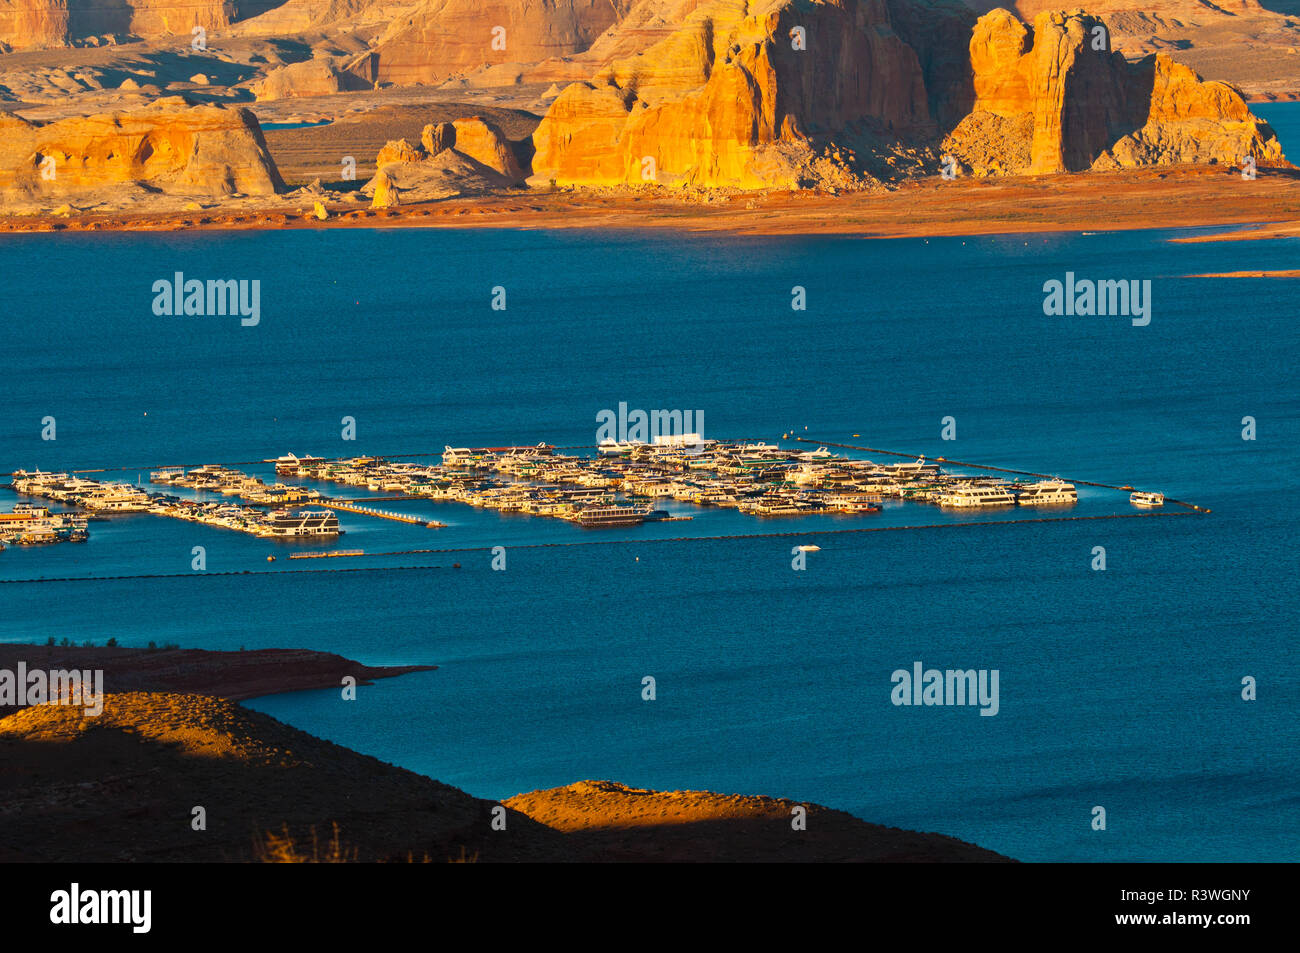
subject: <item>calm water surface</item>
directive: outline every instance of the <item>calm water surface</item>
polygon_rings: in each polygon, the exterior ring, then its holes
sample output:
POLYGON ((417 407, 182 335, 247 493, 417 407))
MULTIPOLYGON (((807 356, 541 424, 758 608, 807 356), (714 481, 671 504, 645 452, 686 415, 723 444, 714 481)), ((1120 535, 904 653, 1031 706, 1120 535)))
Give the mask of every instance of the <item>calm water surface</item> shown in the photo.
MULTIPOLYGON (((562 523, 425 502, 383 503, 449 523, 439 531, 342 515, 347 549, 467 548, 463 552, 347 561, 366 572, 300 572, 272 542, 142 515, 93 524, 89 544, 0 552, 0 580, 77 577, 82 581, 0 584, 0 640, 43 641, 48 636, 213 648, 312 647, 375 663, 431 663, 439 670, 376 683, 350 704, 330 690, 259 699, 249 704, 311 732, 492 798, 594 776, 650 787, 768 793, 825 803, 880 823, 949 833, 1025 860, 1295 860, 1300 815, 1295 634, 1297 554, 1297 282, 1182 278, 1197 272, 1296 268, 1297 240, 1171 245, 1166 231, 883 241, 408 229, 9 237, 0 242, 0 279, 9 318, 0 353, 8 372, 0 419, 0 469, 110 467, 131 481, 154 465, 257 461, 289 451, 327 455, 440 451, 443 445, 592 444, 597 411, 618 406, 704 410, 705 435, 777 438, 784 432, 1155 489, 1212 508, 1213 514, 834 535, 824 530, 949 521, 940 511, 912 504, 871 517, 763 521, 681 505, 696 520, 593 534, 562 523), (151 284, 179 270, 189 277, 261 279, 262 322, 153 316, 151 284), (1042 283, 1070 271, 1080 277, 1152 280, 1152 323, 1137 328, 1125 317, 1045 317, 1042 283), (890 673, 920 659, 926 666, 1000 670, 1000 710, 892 706, 890 673), (789 537, 673 541, 666 538, 784 531, 823 547, 792 572, 789 537), (210 570, 252 575, 189 574, 191 546, 205 546, 210 570), (508 546, 508 571, 490 570, 492 545, 508 546), (807 288, 808 311, 790 310, 792 286, 807 288), (1107 808, 1108 831, 1089 829, 1093 806, 1107 808), (356 417, 357 441, 340 440, 341 417, 356 417), (1240 699, 1242 677, 1258 679, 1258 701, 1240 699), (42 417, 57 418, 58 440, 40 440, 42 417), (494 285, 507 288, 507 311, 489 308, 494 285), (657 678, 657 701, 640 700, 644 675, 657 678), (942 417, 956 418, 957 441, 940 440, 942 417), (1090 570, 1094 546, 1106 547, 1107 571, 1090 570), (1241 439, 1244 416, 1255 417, 1258 439, 1241 439), (596 539, 608 544, 568 547, 532 545, 596 539)), ((1133 513, 1123 494, 1086 490, 1076 514, 1133 513)), ((1257 107, 1290 143, 1300 137, 1293 106, 1257 107)))

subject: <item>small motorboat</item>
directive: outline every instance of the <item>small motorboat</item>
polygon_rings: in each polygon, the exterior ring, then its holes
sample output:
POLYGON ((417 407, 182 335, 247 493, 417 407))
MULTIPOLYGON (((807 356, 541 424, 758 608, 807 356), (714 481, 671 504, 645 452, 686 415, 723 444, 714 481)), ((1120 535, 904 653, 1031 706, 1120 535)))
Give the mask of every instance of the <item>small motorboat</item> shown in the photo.
POLYGON ((1130 496, 1130 503, 1135 506, 1144 507, 1159 507, 1164 505, 1164 497, 1162 493, 1153 492, 1135 491, 1130 496))

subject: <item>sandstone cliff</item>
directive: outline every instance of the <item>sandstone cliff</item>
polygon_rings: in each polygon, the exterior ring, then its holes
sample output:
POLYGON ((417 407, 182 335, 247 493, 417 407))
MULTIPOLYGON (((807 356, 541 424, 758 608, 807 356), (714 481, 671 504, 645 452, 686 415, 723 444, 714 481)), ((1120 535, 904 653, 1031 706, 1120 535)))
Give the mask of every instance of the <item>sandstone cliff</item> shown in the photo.
POLYGON ((798 187, 862 188, 873 180, 937 169, 937 159, 907 151, 951 130, 941 147, 975 173, 1052 173, 1129 165, 1238 161, 1249 155, 1262 167, 1282 162, 1280 147, 1268 126, 1250 114, 1239 92, 1224 84, 1204 82, 1163 54, 1132 64, 1113 49, 1105 23, 1085 13, 1042 12, 1030 28, 1005 9, 993 10, 973 24, 969 10, 942 0, 708 0, 689 10, 677 0, 644 0, 581 58, 605 57, 588 81, 571 84, 554 100, 534 134, 533 184, 581 185, 661 184, 743 188, 798 187), (665 34, 650 29, 638 51, 634 36, 653 9, 685 16, 679 27, 665 34))
POLYGON ((975 98, 972 111, 944 142, 944 148, 978 174, 1025 171, 1040 174, 1134 165, 1212 162, 1236 164, 1249 155, 1262 167, 1282 163, 1281 148, 1268 125, 1251 114, 1239 92, 1224 83, 1206 82, 1162 52, 1133 64, 1111 49, 1109 32, 1101 19, 1082 13, 1043 12, 1037 16, 1031 29, 1005 9, 995 9, 978 20, 969 43, 975 98))
POLYGON ((404 17, 393 21, 375 44, 372 58, 364 64, 376 81, 403 84, 439 82, 455 74, 486 66, 532 63, 586 50, 597 37, 620 18, 625 7, 625 0, 423 0, 404 17))
POLYGON ((67 119, 38 126, 10 114, 0 114, 0 199, 15 200, 72 196, 108 187, 135 186, 171 193, 216 196, 236 194, 269 195, 284 187, 255 118, 247 109, 216 106, 188 106, 181 98, 170 98, 136 111, 67 119))
POLYGON ((61 46, 90 37, 131 34, 145 38, 171 34, 185 37, 186 45, 195 25, 210 30, 224 27, 237 20, 258 15, 275 6, 278 0, 0 0, 0 42, 18 50, 61 46))
POLYGON ((821 177, 813 172, 819 160, 835 159, 819 149, 823 138, 854 122, 899 135, 931 125, 921 65, 915 53, 892 28, 887 4, 878 0, 816 0, 804 5, 785 0, 709 0, 687 15, 683 25, 635 55, 614 59, 589 82, 571 85, 555 100, 534 136, 534 178, 563 184, 664 183, 756 188, 776 184, 793 187, 821 177))

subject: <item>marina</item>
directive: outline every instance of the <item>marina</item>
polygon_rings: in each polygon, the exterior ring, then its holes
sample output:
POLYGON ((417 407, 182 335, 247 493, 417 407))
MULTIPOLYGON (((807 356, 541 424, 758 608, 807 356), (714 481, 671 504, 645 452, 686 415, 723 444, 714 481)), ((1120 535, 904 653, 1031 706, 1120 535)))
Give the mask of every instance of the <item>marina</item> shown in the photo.
POLYGON ((12 477, 14 490, 23 495, 53 500, 101 514, 147 513, 234 530, 256 536, 278 538, 331 537, 340 535, 337 516, 329 510, 294 510, 279 508, 269 511, 235 503, 184 499, 176 495, 148 492, 129 484, 96 481, 64 473, 14 471, 12 477))
POLYGON ((17 503, 9 513, 0 513, 0 549, 4 544, 25 546, 64 542, 85 542, 88 538, 87 517, 79 515, 52 511, 45 507, 26 503, 17 503))
POLYGON ((944 472, 938 463, 920 457, 906 462, 882 464, 832 453, 825 445, 808 451, 771 444, 704 440, 689 434, 690 439, 660 439, 653 443, 608 443, 597 446, 593 455, 561 452, 551 445, 480 448, 444 448, 440 464, 424 464, 374 457, 335 459, 288 454, 274 460, 277 476, 367 488, 373 491, 565 520, 586 528, 632 525, 675 517, 654 508, 657 500, 672 500, 701 507, 721 507, 759 518, 821 514, 868 515, 880 512, 885 499, 960 508, 1007 506, 1069 506, 1078 501, 1074 485, 1057 479, 1028 482, 944 472))
MULTIPOLYGON (((1276 831, 1294 829, 1294 723, 1279 706, 1239 701, 1240 676, 1285 682, 1290 604, 1241 597, 1259 588, 1286 593, 1291 510, 1276 496, 1296 418, 1283 398, 1296 347, 1285 331, 1294 282, 1179 279, 1184 273, 1292 267, 1284 241, 1175 245, 1160 231, 873 242, 679 235, 655 245, 637 233, 527 235, 379 229, 368 232, 214 232, 188 250, 173 235, 29 236, 13 248, 16 273, 36 274, 51 261, 102 280, 69 283, 57 327, 17 319, 7 341, 18 376, 1 470, 40 468, 230 504, 243 498, 146 483, 152 470, 215 464, 379 509, 448 523, 438 531, 336 510, 344 536, 288 542, 147 514, 90 512, 88 544, 7 548, 0 556, 8 640, 41 642, 47 633, 140 646, 158 638, 206 649, 303 646, 379 662, 440 663, 441 675, 382 683, 356 706, 313 691, 248 702, 288 724, 495 800, 588 776, 650 788, 766 792, 826 805, 899 828, 940 831, 1027 860, 1286 859, 1276 831), (556 444, 555 452, 624 464, 638 447, 600 455, 592 415, 625 399, 632 406, 704 407, 714 437, 886 464, 936 464, 943 476, 982 475, 1025 486, 1057 477, 1077 488, 1077 503, 954 508, 923 500, 921 486, 862 500, 863 511, 751 516, 736 505, 615 494, 615 499, 695 519, 592 529, 565 519, 297 478, 263 462, 286 453, 439 465, 442 449, 556 444), (120 305, 147 291, 148 263, 209 254, 213 274, 265 275, 266 261, 294 261, 276 286, 277 308, 254 330, 192 320, 157 328, 120 305), (1151 328, 1038 318, 1041 280, 1081 261, 1165 275, 1151 328), (919 657, 940 666, 1003 670, 1003 714, 889 707, 887 674, 919 657), (483 309, 484 281, 510 286, 509 312, 483 309), (1088 827, 1091 805, 1104 803, 1121 838, 1088 827), (1259 305, 1259 318, 1222 328, 1244 295, 1259 305), (376 280, 380 267, 417 259, 409 280, 376 280), (637 678, 656 675, 661 701, 641 702, 637 678), (1236 421, 1256 413, 1261 440, 1243 441, 1236 421), (57 416, 58 441, 39 442, 36 422, 57 416), (807 285, 809 310, 790 311, 787 290, 807 285), (1164 507, 1133 506, 1136 491, 1162 491, 1164 507), (340 439, 341 415, 357 417, 356 441, 340 439), (1213 508, 1218 518, 1196 519, 1178 499, 1213 508), (940 415, 952 413, 958 440, 941 440, 940 415), (206 546, 208 572, 192 571, 193 545, 206 546), (792 570, 792 547, 810 545, 803 573, 792 570), (505 547, 507 571, 492 571, 495 547, 505 547), (1094 571, 1095 546, 1106 547, 1107 571, 1094 571), (358 549, 357 557, 292 558, 358 549)), ((48 288, 13 283, 17 314, 49 313, 48 288)), ((74 508, 4 492, 0 512, 19 502, 74 508)), ((710 477, 708 452, 685 475, 710 477)))
MULTIPOLYGON (((765 442, 707 440, 691 435, 645 443, 624 442, 561 450, 550 444, 444 449, 439 463, 412 462, 429 454, 333 458, 289 453, 260 463, 274 465, 274 482, 223 464, 150 468, 148 482, 165 490, 152 492, 129 483, 90 479, 77 472, 14 471, 12 487, 20 494, 84 509, 87 514, 54 514, 36 504, 16 504, 13 514, 0 514, 0 544, 85 540, 87 521, 120 514, 147 513, 284 541, 333 540, 344 534, 337 513, 431 528, 446 527, 442 521, 372 507, 375 500, 451 503, 508 514, 557 519, 591 531, 692 520, 693 514, 662 508, 672 502, 702 509, 728 509, 759 520, 815 516, 863 517, 880 514, 887 503, 928 505, 955 512, 1032 508, 1059 510, 1078 504, 1076 483, 1045 475, 1003 471, 1006 475, 958 472, 959 468, 1000 469, 918 456, 885 463, 831 451, 826 443, 809 450, 765 442), (379 496, 326 496, 311 483, 354 487, 379 496)), ((1165 504, 1161 493, 1132 491, 1129 504, 1148 510, 1165 504)))

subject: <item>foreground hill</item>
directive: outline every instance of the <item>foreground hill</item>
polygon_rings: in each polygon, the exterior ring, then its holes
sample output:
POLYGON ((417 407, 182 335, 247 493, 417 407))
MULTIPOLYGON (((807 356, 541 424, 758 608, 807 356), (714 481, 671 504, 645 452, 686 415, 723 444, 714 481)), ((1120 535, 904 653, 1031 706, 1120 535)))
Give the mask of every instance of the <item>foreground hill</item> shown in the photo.
POLYGON ((951 838, 876 826, 836 811, 807 804, 807 830, 795 832, 791 825, 793 802, 692 792, 661 794, 595 781, 519 796, 502 806, 317 738, 227 700, 197 695, 131 693, 108 696, 102 716, 87 719, 76 707, 32 706, 0 719, 0 861, 240 861, 274 859, 549 861, 654 860, 814 860, 991 861, 1006 858, 951 838), (193 830, 194 807, 206 810, 206 830, 193 830), (493 829, 494 811, 505 818, 505 830, 493 829))
POLYGON ((608 781, 584 781, 560 788, 518 795, 502 803, 508 807, 582 842, 589 857, 602 860, 658 860, 672 862, 762 861, 776 859, 793 862, 904 862, 985 861, 1000 859, 982 849, 951 838, 868 825, 842 811, 776 798, 693 791, 660 792, 634 788, 608 781), (802 808, 807 827, 796 831, 792 820, 802 808))

